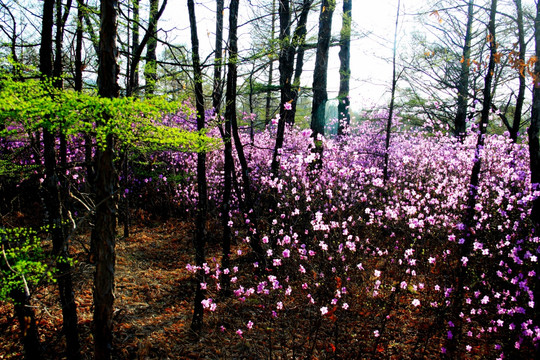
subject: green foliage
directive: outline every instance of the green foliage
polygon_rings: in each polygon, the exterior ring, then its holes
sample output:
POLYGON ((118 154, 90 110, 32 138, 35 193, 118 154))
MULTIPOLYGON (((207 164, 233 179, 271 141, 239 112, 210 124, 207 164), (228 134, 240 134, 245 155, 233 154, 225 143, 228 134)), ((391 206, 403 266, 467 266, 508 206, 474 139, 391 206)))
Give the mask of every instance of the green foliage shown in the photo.
POLYGON ((43 128, 53 132, 61 132, 67 135, 75 135, 86 134, 96 138, 98 146, 104 146, 107 135, 112 134, 124 146, 138 146, 141 142, 152 146, 172 148, 184 151, 206 151, 219 145, 219 141, 209 137, 204 133, 190 132, 177 127, 166 126, 160 121, 165 114, 174 114, 181 110, 188 114, 192 111, 183 103, 169 101, 162 97, 154 97, 144 100, 131 97, 109 99, 100 97, 93 93, 81 93, 69 90, 56 89, 52 85, 52 81, 40 80, 37 72, 27 68, 25 81, 14 78, 10 73, 0 73, 0 136, 15 136, 19 130, 27 134, 43 128))
POLYGON ((27 228, 18 228, 8 229, 0 228, 1 249, 0 258, 0 301, 13 301, 12 294, 16 291, 28 293, 31 287, 35 286, 42 281, 47 281, 54 282, 54 270, 46 264, 46 255, 43 251, 40 239, 37 231, 27 228))

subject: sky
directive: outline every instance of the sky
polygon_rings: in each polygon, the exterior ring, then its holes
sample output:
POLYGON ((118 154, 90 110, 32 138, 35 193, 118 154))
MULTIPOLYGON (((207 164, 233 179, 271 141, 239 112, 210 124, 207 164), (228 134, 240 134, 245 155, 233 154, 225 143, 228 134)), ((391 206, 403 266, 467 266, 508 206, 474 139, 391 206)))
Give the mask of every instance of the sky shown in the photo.
MULTIPOLYGON (((392 64, 393 42, 398 0, 353 0, 352 9, 353 31, 360 35, 353 38, 351 45, 351 107, 355 110, 368 107, 378 107, 387 105, 392 77, 392 64)), ((400 0, 400 13, 398 31, 398 52, 410 49, 410 34, 416 30, 421 30, 416 14, 426 7, 427 0, 400 0)), ((168 8, 160 25, 167 29, 176 28, 169 34, 176 37, 176 41, 188 45, 190 42, 188 14, 185 0, 169 0, 168 8)), ((205 58, 213 49, 215 22, 215 0, 197 0, 196 7, 201 47, 201 58, 205 58)), ((339 68, 338 47, 331 49, 328 73, 328 94, 330 99, 335 98, 339 87, 339 68)), ((341 18, 342 0, 337 0, 337 5, 333 20, 333 34, 339 34, 341 27, 341 18)), ((305 63, 302 86, 311 86, 312 80, 313 61, 305 63)), ((249 27, 239 29, 239 46, 250 44, 249 27)), ((262 0, 240 0, 241 18, 243 9, 262 0)), ((311 12, 309 21, 314 22, 318 21, 319 12, 311 12)), ((225 28, 228 22, 228 12, 224 11, 225 28)), ((426 13, 427 21, 437 20, 426 13)), ((524 0, 524 5, 535 0, 524 0)), ((240 19, 239 24, 248 19, 244 16, 244 20, 240 19)), ((228 6, 229 0, 225 0, 225 6, 228 6)))
MULTIPOLYGON (((351 99, 353 107, 369 106, 371 104, 383 105, 387 101, 392 75, 392 68, 391 63, 394 32, 398 0, 389 0, 367 1, 353 0, 352 8, 353 26, 353 32, 360 33, 370 32, 369 36, 355 37, 351 44, 351 99)), ((170 36, 175 37, 175 41, 186 44, 190 44, 189 25, 186 2, 177 0, 170 0, 159 26, 171 30, 170 36)), ((205 58, 213 48, 215 24, 215 0, 198 0, 196 4, 196 13, 198 20, 198 30, 201 47, 201 58, 205 58)), ((338 48, 333 48, 330 53, 328 81, 328 94, 330 99, 336 97, 339 86, 339 67, 338 48)), ((404 42, 404 29, 412 29, 413 17, 400 14, 400 43, 404 42)), ((338 0, 337 6, 333 20, 333 33, 338 35, 341 28, 342 1, 338 0)), ((426 1, 417 0, 401 0, 401 12, 412 12, 426 1)), ((304 70, 303 85, 310 86, 312 81, 311 74, 313 67, 313 63, 306 63, 304 70)), ((247 28, 239 30, 239 47, 244 43, 249 46, 249 34, 247 28)), ((240 0, 240 9, 250 6, 248 0, 240 0)), ((312 12, 309 21, 318 21, 318 12, 312 12)), ((224 24, 227 28, 228 15, 226 10, 224 24)), ((230 2, 225 0, 225 7, 230 2)))

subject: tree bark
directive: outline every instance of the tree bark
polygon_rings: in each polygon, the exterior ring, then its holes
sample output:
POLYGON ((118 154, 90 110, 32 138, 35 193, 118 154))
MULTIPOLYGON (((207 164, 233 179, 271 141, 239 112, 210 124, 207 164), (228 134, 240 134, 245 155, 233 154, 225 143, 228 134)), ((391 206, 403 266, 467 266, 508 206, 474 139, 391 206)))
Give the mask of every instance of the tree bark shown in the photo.
MULTIPOLYGON (((480 180, 480 174, 482 163, 482 154, 492 101, 492 84, 495 67, 495 58, 497 54, 497 49, 495 29, 495 25, 497 10, 497 0, 491 0, 490 15, 490 19, 488 25, 488 37, 490 53, 488 66, 484 81, 484 96, 482 104, 483 106, 479 125, 477 141, 468 189, 466 209, 462 221, 464 226, 463 235, 464 242, 462 245, 458 260, 465 256, 469 256, 472 250, 473 238, 475 224, 474 222, 475 208, 477 201, 478 187, 480 180)), ((454 295, 452 301, 452 310, 451 319, 455 325, 453 332, 453 340, 449 342, 448 353, 450 357, 457 355, 457 346, 461 338, 461 334, 463 325, 460 315, 463 306, 464 288, 467 275, 467 266, 462 266, 458 261, 459 264, 456 270, 454 295)))
POLYGON ((343 5, 343 13, 339 55, 340 61, 340 86, 338 94, 338 135, 343 135, 344 128, 350 126, 350 115, 349 108, 350 104, 349 91, 350 73, 351 75, 350 64, 350 47, 351 29, 352 21, 351 17, 352 5, 352 0, 344 0, 343 5))
POLYGON ((394 110, 395 94, 397 82, 396 64, 397 44, 397 36, 399 20, 400 8, 400 0, 398 0, 397 12, 396 15, 395 28, 393 48, 393 70, 391 92, 391 98, 389 108, 389 112, 387 122, 385 140, 384 166, 383 169, 383 180, 385 184, 389 178, 388 172, 389 158, 389 152, 391 133, 393 118, 394 110))
MULTIPOLYGON (((518 94, 516 100, 515 108, 512 126, 509 130, 512 141, 516 142, 521 124, 522 113, 525 96, 526 82, 525 76, 520 74, 519 79, 519 83, 518 94)), ((523 12, 521 0, 514 0, 516 6, 517 14, 518 39, 519 47, 519 54, 518 58, 521 64, 525 64, 526 46, 523 19, 523 12)))
POLYGON ((327 92, 327 76, 329 48, 332 25, 332 17, 335 6, 335 0, 322 0, 319 22, 319 30, 314 73, 313 78, 313 99, 311 125, 312 134, 316 141, 318 151, 322 156, 322 147, 317 140, 319 135, 324 136, 325 118, 325 108, 328 97, 327 92))
POLYGON ((276 0, 272 0, 272 15, 271 26, 270 41, 271 47, 270 54, 271 52, 268 74, 265 110, 265 127, 270 123, 273 111, 271 111, 272 93, 273 76, 274 68, 274 60, 273 56, 274 51, 275 29, 276 16, 275 9, 276 0))
POLYGON ((157 77, 157 58, 156 54, 157 44, 157 22, 158 6, 159 0, 150 0, 149 27, 150 36, 147 45, 146 62, 144 70, 145 82, 145 93, 146 97, 152 96, 155 92, 157 77))
MULTIPOLYGON (((531 117, 531 123, 528 130, 531 182, 532 190, 537 191, 540 185, 540 89, 540 62, 536 61, 534 65, 534 78, 533 95, 531 117)), ((540 265, 537 263, 535 270, 537 275, 534 282, 534 297, 535 301, 534 310, 534 323, 537 324, 540 320, 539 302, 540 296, 540 279, 538 275, 540 272, 540 265)), ((540 2, 537 2, 536 8, 535 27, 534 25, 535 55, 540 60, 540 2)), ((536 197, 533 201, 531 215, 531 219, 536 237, 540 229, 540 197, 536 197)), ((540 345, 536 343, 536 358, 540 353, 540 345)))
POLYGON ((223 89, 222 72, 223 60, 223 22, 224 0, 216 0, 216 31, 215 48, 214 71, 213 85, 212 100, 212 105, 216 114, 219 114, 222 95, 223 89))
MULTIPOLYGON (((195 259, 196 265, 200 267, 196 275, 196 291, 194 303, 194 311, 191 325, 191 329, 198 334, 202 330, 204 310, 202 304, 204 297, 204 291, 201 284, 205 282, 205 273, 202 267, 205 260, 205 246, 206 224, 207 202, 206 158, 206 152, 199 152, 197 155, 197 178, 198 196, 196 220, 196 227, 194 243, 195 251, 195 259)), ((195 85, 194 83, 197 117, 197 130, 202 131, 205 127, 205 117, 203 88, 202 83, 203 81, 199 55, 199 43, 197 31, 197 25, 194 0, 187 0, 191 33, 192 57, 195 85)))
POLYGON ((274 177, 278 177, 279 167, 279 153, 283 145, 284 140, 285 124, 291 122, 290 117, 290 111, 285 109, 285 104, 293 100, 292 87, 292 83, 294 52, 294 48, 291 43, 290 38, 291 19, 290 0, 279 1, 279 8, 280 34, 279 38, 280 42, 279 68, 281 93, 280 100, 280 117, 278 121, 278 125, 271 167, 271 171, 274 177))
MULTIPOLYGON (((95 242, 96 256, 96 268, 94 280, 94 356, 96 360, 110 359, 112 351, 112 321, 114 297, 115 257, 116 220, 117 212, 117 177, 114 165, 114 141, 113 134, 108 134, 104 146, 96 149, 95 203, 97 204, 95 225, 92 232, 92 237, 95 242)), ((108 98, 118 97, 119 91, 117 81, 119 70, 117 63, 118 50, 116 41, 118 4, 117 0, 101 0, 100 45, 98 75, 98 93, 101 97, 108 98)), ((106 126, 107 115, 105 113, 103 118, 98 120, 97 126, 106 126)))
POLYGON ((457 111, 454 123, 454 135, 461 138, 465 135, 466 129, 467 107, 468 107, 469 89, 470 64, 472 31, 472 25, 474 14, 474 0, 470 0, 468 6, 467 21, 464 45, 458 86, 457 107, 457 111))
MULTIPOLYGON (((234 166, 232 154, 232 122, 236 117, 236 84, 238 52, 237 41, 237 27, 239 0, 231 0, 229 10, 229 58, 227 76, 227 84, 225 102, 226 102, 224 132, 224 141, 225 145, 224 152, 225 159, 224 170, 224 188, 222 214, 223 237, 222 244, 222 269, 229 269, 230 264, 231 231, 229 226, 230 216, 230 206, 232 187, 232 174, 234 170, 234 166)), ((230 278, 228 274, 224 274, 222 282, 223 294, 227 296, 230 294, 230 278)))
POLYGON ((293 38, 296 45, 296 57, 294 73, 293 89, 294 99, 292 102, 291 114, 292 124, 294 124, 299 95, 300 95, 300 81, 303 71, 305 48, 305 44, 307 32, 307 21, 313 0, 304 0, 301 12, 297 26, 295 30, 293 38))

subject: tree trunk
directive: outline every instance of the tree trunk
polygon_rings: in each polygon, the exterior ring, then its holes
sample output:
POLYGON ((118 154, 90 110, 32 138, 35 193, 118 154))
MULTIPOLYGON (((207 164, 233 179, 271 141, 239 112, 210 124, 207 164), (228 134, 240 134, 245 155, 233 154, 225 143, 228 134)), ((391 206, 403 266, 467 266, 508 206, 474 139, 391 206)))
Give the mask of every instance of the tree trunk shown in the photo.
POLYGON ((28 294, 21 290, 14 290, 11 295, 14 301, 14 310, 20 326, 25 360, 42 360, 42 347, 39 341, 39 337, 34 310, 30 303, 28 294))
MULTIPOLYGON (((534 65, 534 72, 535 76, 534 81, 532 106, 531 117, 531 123, 528 130, 529 148, 530 161, 531 181, 532 191, 538 191, 540 184, 540 141, 539 137, 540 129, 540 62, 536 61, 534 65)), ((540 320, 539 302, 540 296, 540 280, 538 276, 540 272, 540 265, 537 264, 535 270, 537 275, 534 284, 534 297, 535 301, 534 314, 534 323, 538 324, 540 320)), ((536 8, 535 27, 534 37, 535 41, 535 56, 540 60, 540 2, 537 2, 536 8)), ((540 197, 536 197, 533 201, 531 214, 531 218, 535 233, 537 237, 540 227, 540 197)), ((536 343, 536 359, 540 353, 540 345, 536 343)))
MULTIPOLYGON (((482 154, 492 101, 492 83, 495 66, 495 58, 497 53, 497 49, 495 29, 495 24, 497 9, 497 0, 491 0, 490 17, 488 28, 488 37, 490 52, 488 67, 484 80, 484 96, 482 104, 482 108, 477 140, 469 184, 467 202, 463 220, 464 227, 463 236, 464 241, 458 259, 460 259, 464 256, 469 256, 472 250, 473 238, 475 224, 474 222, 475 208, 477 201, 478 187, 480 180, 480 174, 482 162, 482 154)), ((456 270, 454 296, 453 294, 451 319, 456 326, 452 329, 453 335, 453 340, 449 342, 448 353, 450 357, 457 355, 457 347, 461 338, 463 324, 460 316, 464 294, 463 292, 467 274, 467 266, 462 266, 460 262, 456 270)))
MULTIPOLYGON (((239 0, 231 0, 229 11, 230 15, 229 20, 229 57, 227 77, 225 120, 224 133, 224 141, 225 145, 224 152, 225 159, 224 170, 225 175, 224 182, 224 189, 222 215, 223 236, 222 245, 223 250, 222 261, 222 269, 229 269, 230 264, 231 231, 229 226, 230 216, 230 206, 232 186, 232 174, 234 170, 234 166, 232 154, 232 122, 236 117, 236 84, 238 51, 237 42, 237 27, 239 0)), ((230 278, 228 274, 224 274, 222 282, 223 294, 226 296, 230 294, 230 278)))
POLYGON ((294 74, 293 88, 294 100, 292 101, 291 114, 291 118, 294 125, 297 106, 300 93, 300 81, 303 70, 305 49, 305 43, 307 32, 307 21, 313 0, 304 0, 300 16, 293 38, 296 45, 296 58, 294 74))
POLYGON ((144 73, 146 85, 145 92, 147 98, 155 93, 157 77, 157 59, 156 55, 157 43, 157 22, 158 6, 159 0, 150 0, 149 27, 150 36, 147 44, 146 65, 145 63, 144 73))
MULTIPOLYGON (((512 141, 516 142, 521 124, 522 111, 525 97, 526 81, 525 76, 520 74, 519 79, 519 85, 512 126, 509 130, 512 141)), ((523 13, 521 0, 514 0, 515 2, 517 13, 518 40, 519 46, 519 56, 518 56, 520 63, 524 64, 525 62, 526 47, 525 36, 523 21, 523 13)))
POLYGON ((467 21, 464 46, 463 45, 463 50, 460 74, 459 77, 457 103, 457 111, 454 123, 454 135, 461 138, 465 135, 466 129, 466 123, 469 92, 469 83, 471 47, 472 29, 472 25, 474 13, 474 0, 470 0, 468 6, 467 21))
POLYGON ((272 13, 271 28, 270 41, 271 47, 270 54, 271 52, 268 74, 265 110, 265 127, 270 123, 273 112, 271 111, 272 91, 273 78, 274 66, 274 57, 273 59, 274 51, 275 29, 276 16, 275 9, 276 0, 272 0, 272 13))
MULTIPOLYGON (((117 209, 117 177, 114 165, 114 141, 113 134, 108 134, 104 147, 100 147, 96 150, 95 203, 97 204, 95 225, 92 232, 92 237, 95 242, 96 256, 96 268, 94 282, 94 356, 96 360, 110 359, 112 350, 112 321, 114 294, 115 254, 116 221, 117 209)), ((118 4, 117 0, 101 0, 100 45, 98 75, 98 93, 101 97, 108 98, 118 97, 119 91, 117 81, 119 70, 117 63, 118 50, 116 41, 117 31, 117 18, 118 4)), ((97 122, 97 126, 106 126, 106 115, 97 122)))
POLYGON ((319 135, 324 136, 325 118, 325 108, 328 97, 327 92, 327 76, 329 48, 332 25, 332 17, 335 6, 335 0, 323 0, 321 4, 321 9, 319 21, 319 30, 314 73, 313 78, 313 99, 311 125, 311 129, 316 142, 318 151, 322 156, 322 145, 317 142, 319 135))
POLYGON ((338 96, 338 135, 343 135, 344 128, 350 126, 350 115, 349 108, 350 104, 349 91, 350 73, 351 75, 350 64, 350 49, 351 27, 351 22, 352 0, 344 0, 343 5, 343 13, 339 55, 340 61, 340 84, 338 96))
MULTIPOLYGON (((140 0, 132 0, 133 12, 132 40, 131 49, 131 56, 135 53, 137 48, 139 45, 139 38, 140 32, 139 30, 140 14, 139 10, 140 6, 140 0)), ((130 60, 130 66, 134 69, 130 69, 130 73, 133 78, 129 78, 128 81, 130 92, 129 90, 129 95, 131 95, 138 90, 139 86, 139 64, 133 62, 133 56, 130 60)))
POLYGON ((391 91, 391 98, 389 108, 389 112, 387 121, 385 141, 384 163, 383 172, 383 180, 385 185, 389 177, 388 173, 389 157, 389 149, 390 145, 391 131, 393 119, 394 110, 395 94, 397 81, 396 64, 397 42, 397 36, 399 20, 400 6, 400 0, 398 0, 397 12, 396 15, 395 28, 393 50, 393 71, 391 91))
MULTIPOLYGON (((196 265, 200 267, 196 275, 196 291, 194 303, 194 311, 191 325, 191 329, 198 334, 202 330, 204 310, 202 304, 204 297, 204 291, 201 284, 205 282, 205 273, 202 267, 205 260, 205 246, 206 224, 207 202, 206 158, 206 152, 199 152, 197 155, 197 176, 198 196, 196 220, 196 229, 194 243, 196 265)), ((188 8, 191 33, 192 57, 194 76, 194 83, 197 117, 197 130, 202 131, 205 127, 205 117, 203 87, 203 76, 200 64, 199 51, 199 43, 197 31, 197 25, 194 1, 188 0, 188 8)))
POLYGON ((221 99, 223 90, 222 72, 223 56, 223 22, 224 0, 216 0, 216 31, 215 48, 214 71, 213 87, 212 98, 212 105, 216 114, 219 114, 220 110, 221 99))
POLYGON ((271 171, 274 177, 278 177, 279 167, 279 153, 283 145, 285 128, 285 123, 291 123, 290 116, 290 111, 285 109, 285 104, 293 100, 292 87, 292 83, 294 52, 294 48, 291 43, 290 36, 291 19, 290 0, 279 1, 280 36, 279 35, 280 45, 279 65, 281 93, 280 108, 280 117, 278 121, 278 125, 271 167, 271 171))

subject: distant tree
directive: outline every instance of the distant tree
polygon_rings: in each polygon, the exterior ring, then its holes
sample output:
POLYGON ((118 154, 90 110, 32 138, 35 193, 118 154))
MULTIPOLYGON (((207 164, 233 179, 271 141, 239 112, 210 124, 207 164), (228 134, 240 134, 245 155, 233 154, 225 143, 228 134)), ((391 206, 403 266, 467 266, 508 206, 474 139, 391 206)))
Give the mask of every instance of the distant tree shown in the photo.
MULTIPOLYGON (((104 144, 96 149, 95 160, 95 202, 96 206, 95 215, 95 225, 92 231, 92 238, 96 252, 96 267, 94 281, 94 356, 96 360, 110 359, 112 350, 112 321, 114 297, 116 219, 117 193, 117 177, 114 163, 115 155, 113 134, 108 133, 104 144)), ((118 51, 116 42, 117 32, 117 20, 118 4, 117 0, 101 0, 101 14, 99 44, 98 95, 105 98, 115 98, 119 96, 118 77, 119 69, 117 62, 118 51)), ((97 126, 106 126, 107 117, 97 120, 97 126)))
POLYGON ((349 107, 350 103, 349 94, 349 86, 351 70, 350 69, 350 44, 352 19, 351 15, 352 7, 352 0, 344 0, 343 5, 342 26, 341 33, 339 57, 340 59, 340 85, 338 95, 338 117, 339 121, 338 130, 338 135, 342 135, 344 127, 350 125, 350 116, 349 107))
POLYGON ((313 80, 313 100, 311 124, 311 129, 316 140, 319 135, 324 135, 325 119, 325 108, 328 97, 327 92, 327 81, 328 59, 332 25, 332 16, 336 5, 335 0, 323 0, 321 3, 321 8, 319 22, 319 29, 315 65, 313 80))

